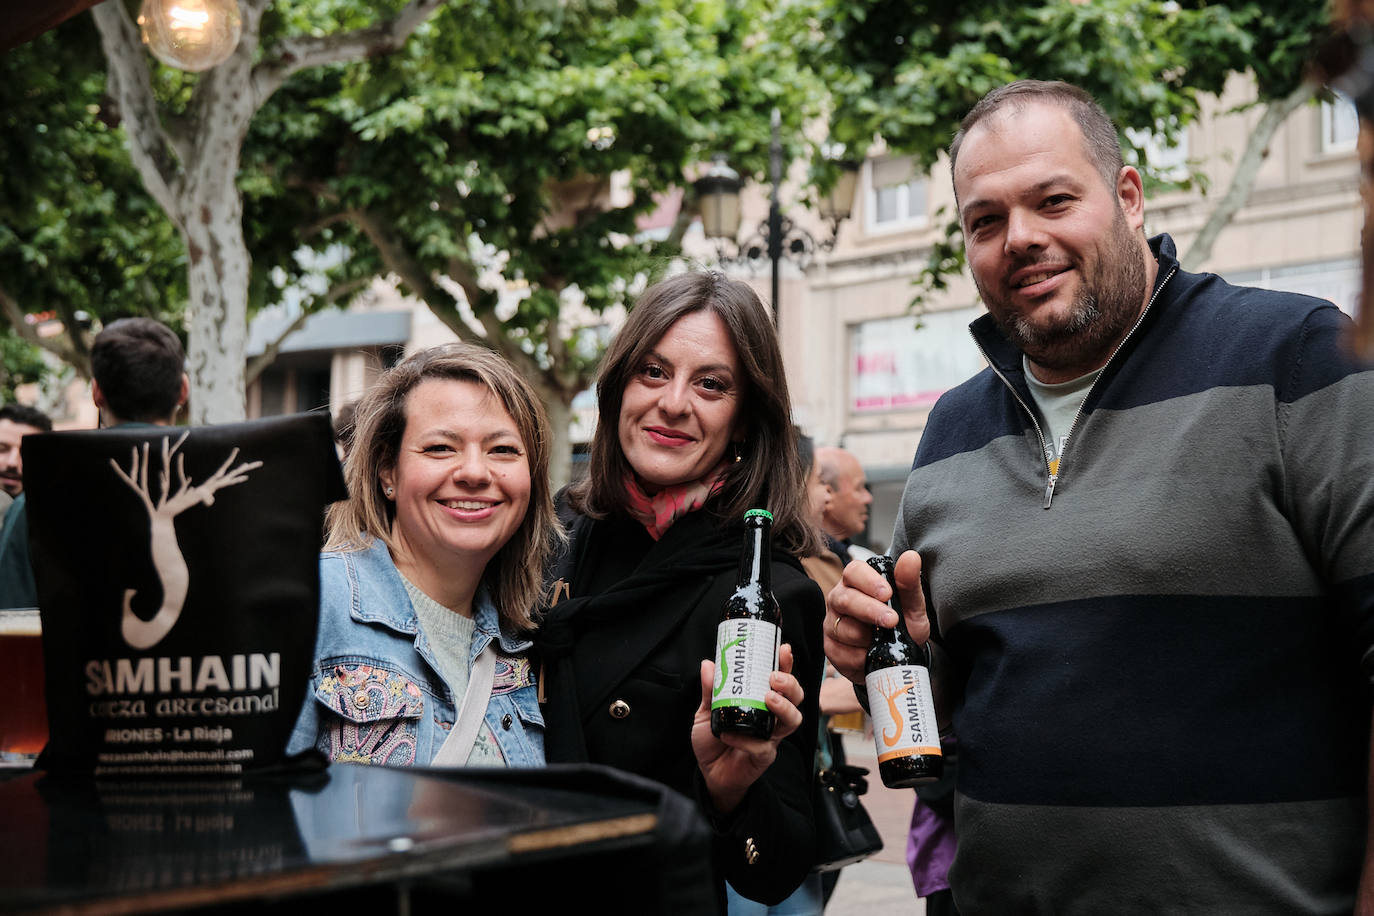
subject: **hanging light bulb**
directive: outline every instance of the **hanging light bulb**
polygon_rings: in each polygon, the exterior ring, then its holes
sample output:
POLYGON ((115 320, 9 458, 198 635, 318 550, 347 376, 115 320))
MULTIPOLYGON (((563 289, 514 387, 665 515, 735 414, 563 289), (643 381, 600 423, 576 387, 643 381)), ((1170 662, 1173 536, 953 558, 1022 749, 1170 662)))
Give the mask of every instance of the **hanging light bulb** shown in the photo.
POLYGON ((153 55, 168 65, 192 72, 204 71, 221 63, 233 53, 241 35, 241 17, 236 0, 143 0, 138 20, 143 40, 153 55))

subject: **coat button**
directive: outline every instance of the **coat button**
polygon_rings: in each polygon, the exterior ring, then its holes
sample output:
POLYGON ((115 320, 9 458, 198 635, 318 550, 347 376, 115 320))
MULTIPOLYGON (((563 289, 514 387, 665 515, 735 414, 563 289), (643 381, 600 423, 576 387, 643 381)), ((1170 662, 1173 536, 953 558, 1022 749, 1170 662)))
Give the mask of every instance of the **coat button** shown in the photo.
POLYGON ((513 720, 511 714, 506 714, 502 717, 501 724, 503 729, 508 731, 512 728, 513 720))
POLYGON ((629 716, 631 711, 629 704, 622 700, 618 699, 609 706, 609 712, 612 717, 619 719, 623 719, 629 716))
POLYGON ((366 709, 369 703, 369 698, 367 694, 363 693, 355 694, 354 701, 354 705, 359 709, 366 709))

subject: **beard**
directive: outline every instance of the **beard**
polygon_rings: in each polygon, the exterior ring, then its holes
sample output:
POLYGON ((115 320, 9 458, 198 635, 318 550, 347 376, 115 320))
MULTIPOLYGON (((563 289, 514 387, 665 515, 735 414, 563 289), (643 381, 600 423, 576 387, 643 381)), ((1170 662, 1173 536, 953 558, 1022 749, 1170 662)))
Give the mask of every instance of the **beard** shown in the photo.
MULTIPOLYGON (((1014 309, 1008 300, 991 294, 981 283, 976 283, 985 304, 1003 335, 1036 364, 1057 372, 1082 375, 1105 364, 1115 346, 1126 334, 1141 313, 1146 293, 1146 266, 1138 235, 1127 223, 1119 206, 1100 260, 1094 265, 1076 264, 1082 275, 1082 283, 1067 315, 1048 324, 1034 322, 1014 309)), ((1023 268, 1028 263, 1018 263, 1011 270, 1023 268)))

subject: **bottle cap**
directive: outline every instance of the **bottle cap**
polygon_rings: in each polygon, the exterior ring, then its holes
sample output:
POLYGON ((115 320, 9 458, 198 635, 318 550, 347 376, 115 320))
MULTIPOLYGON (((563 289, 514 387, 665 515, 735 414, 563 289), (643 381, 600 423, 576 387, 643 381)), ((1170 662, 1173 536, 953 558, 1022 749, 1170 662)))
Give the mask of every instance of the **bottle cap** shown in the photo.
POLYGON ((879 554, 866 558, 866 561, 870 567, 886 577, 890 578, 894 575, 895 567, 895 561, 890 557, 879 554))
POLYGON ((765 509, 756 508, 748 510, 744 513, 744 519, 748 519, 754 517, 760 517, 767 518, 770 522, 774 520, 772 513, 765 509))

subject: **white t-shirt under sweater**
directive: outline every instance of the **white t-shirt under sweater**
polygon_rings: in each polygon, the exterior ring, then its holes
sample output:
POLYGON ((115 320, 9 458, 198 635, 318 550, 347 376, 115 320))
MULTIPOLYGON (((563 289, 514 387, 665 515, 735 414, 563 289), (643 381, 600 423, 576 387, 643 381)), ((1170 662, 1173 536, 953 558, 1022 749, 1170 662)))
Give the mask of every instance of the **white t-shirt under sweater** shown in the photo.
POLYGON ((1052 473, 1058 474, 1058 460, 1063 450, 1078 412, 1091 387, 1101 372, 1101 368, 1066 382, 1053 384, 1042 382, 1035 377, 1028 359, 1023 356, 1023 367, 1028 387, 1041 415, 1041 425, 1047 441, 1046 458, 1052 473))
MULTIPOLYGON (((471 668, 471 649, 475 626, 472 619, 443 606, 423 592, 402 575, 402 580, 416 613, 420 627, 426 636, 440 674, 454 692, 454 705, 460 709, 468 685, 471 668)), ((492 767, 506 766, 506 762, 485 720, 480 726, 465 765, 492 767)))

